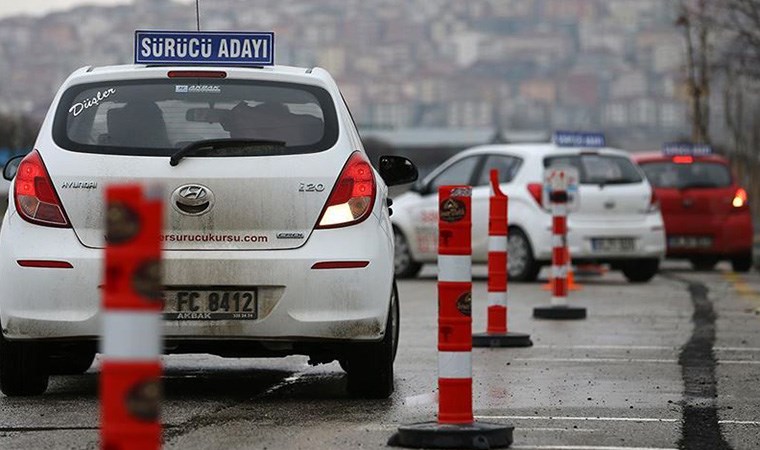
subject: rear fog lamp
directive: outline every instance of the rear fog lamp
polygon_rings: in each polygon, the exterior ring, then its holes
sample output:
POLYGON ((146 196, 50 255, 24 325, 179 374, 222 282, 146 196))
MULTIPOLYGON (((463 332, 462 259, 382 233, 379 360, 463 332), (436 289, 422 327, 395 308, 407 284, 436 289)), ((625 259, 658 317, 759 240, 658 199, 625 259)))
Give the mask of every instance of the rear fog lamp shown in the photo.
POLYGON ((369 261, 325 261, 323 262, 318 262, 313 265, 310 269, 339 269, 362 268, 369 266, 369 261))
POLYGON ((44 260, 17 260, 18 265, 22 267, 37 268, 55 268, 68 269, 73 268, 72 264, 66 261, 44 260))

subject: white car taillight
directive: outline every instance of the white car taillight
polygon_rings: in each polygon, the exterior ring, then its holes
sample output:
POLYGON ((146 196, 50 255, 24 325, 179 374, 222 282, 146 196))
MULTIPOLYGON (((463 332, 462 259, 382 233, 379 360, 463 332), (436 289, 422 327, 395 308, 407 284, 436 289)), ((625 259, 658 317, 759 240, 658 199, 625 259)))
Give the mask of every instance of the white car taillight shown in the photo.
POLYGON ((646 210, 647 213, 654 213, 659 211, 660 209, 660 205, 654 189, 652 189, 650 200, 649 204, 646 210))
POLYGON ((14 201, 20 216, 27 221, 35 224, 56 227, 71 227, 61 203, 38 151, 34 150, 27 155, 20 163, 14 181, 14 201))
POLYGON ((336 228, 355 224, 364 220, 370 215, 374 202, 376 185, 372 169, 369 162, 358 151, 351 155, 341 173, 321 215, 317 228, 336 228))

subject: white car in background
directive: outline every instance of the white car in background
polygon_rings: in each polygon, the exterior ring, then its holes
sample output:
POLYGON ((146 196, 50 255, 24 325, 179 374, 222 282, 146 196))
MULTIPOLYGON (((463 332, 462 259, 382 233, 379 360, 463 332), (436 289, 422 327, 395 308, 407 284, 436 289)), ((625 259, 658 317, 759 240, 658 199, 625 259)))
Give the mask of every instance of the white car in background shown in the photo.
POLYGON ((348 110, 332 77, 321 68, 140 65, 82 68, 69 76, 54 99, 31 153, 6 165, 4 177, 14 180, 0 234, 0 316, 0 387, 6 395, 32 395, 44 392, 51 374, 84 372, 92 363, 99 334, 105 225, 104 191, 112 183, 161 183, 165 188, 163 251, 166 353, 213 353, 230 357, 308 355, 314 364, 338 360, 348 374, 348 391, 355 396, 386 398, 393 390, 393 363, 398 342, 399 308, 393 268, 393 237, 385 186, 415 181, 417 170, 403 157, 382 157, 377 172, 370 164, 348 110), (193 307, 181 300, 189 295, 198 300, 193 307))
POLYGON ((438 222, 437 199, 439 186, 454 184, 472 184, 472 256, 475 263, 487 263, 488 232, 489 178, 490 169, 499 169, 501 188, 509 197, 509 275, 512 280, 531 281, 536 279, 541 267, 551 263, 552 247, 551 214, 542 203, 542 183, 544 169, 552 165, 571 165, 578 168, 580 177, 579 193, 580 199, 579 209, 568 216, 568 246, 574 263, 584 262, 607 263, 623 272, 630 282, 646 282, 655 275, 665 252, 665 239, 663 222, 653 190, 643 173, 626 152, 609 148, 591 148, 559 147, 552 143, 479 146, 460 153, 446 161, 409 191, 394 199, 392 219, 396 240, 395 271, 397 277, 412 277, 418 273, 423 263, 435 263, 437 259, 438 222))

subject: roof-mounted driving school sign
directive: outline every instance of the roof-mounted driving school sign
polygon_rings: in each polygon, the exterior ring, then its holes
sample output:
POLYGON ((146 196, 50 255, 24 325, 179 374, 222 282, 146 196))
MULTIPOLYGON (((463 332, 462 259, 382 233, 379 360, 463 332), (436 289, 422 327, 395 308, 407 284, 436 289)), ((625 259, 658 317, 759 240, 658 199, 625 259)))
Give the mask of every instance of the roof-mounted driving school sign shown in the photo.
POLYGON ((680 143, 666 143, 663 147, 663 154, 667 156, 702 156, 711 155, 713 151, 711 146, 704 144, 680 143))
POLYGON ((554 133, 553 142, 559 147, 576 147, 595 148, 606 147, 606 142, 605 135, 601 133, 575 132, 573 131, 557 131, 554 133))
POLYGON ((134 55, 135 64, 172 64, 261 66, 274 64, 274 33, 270 32, 192 32, 170 31, 149 31, 139 30, 135 32, 134 55))

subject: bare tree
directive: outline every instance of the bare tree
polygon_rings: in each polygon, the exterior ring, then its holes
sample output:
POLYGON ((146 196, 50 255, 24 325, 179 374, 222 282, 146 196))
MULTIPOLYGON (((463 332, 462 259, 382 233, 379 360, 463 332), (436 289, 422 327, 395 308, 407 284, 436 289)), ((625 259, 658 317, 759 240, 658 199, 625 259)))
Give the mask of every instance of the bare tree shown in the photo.
POLYGON ((711 15, 711 6, 708 0, 679 0, 679 13, 675 25, 683 29, 684 38, 686 46, 686 80, 688 92, 690 99, 692 140, 697 143, 710 143, 709 127, 710 123, 710 106, 709 101, 710 95, 712 46, 711 41, 715 27, 711 15))

